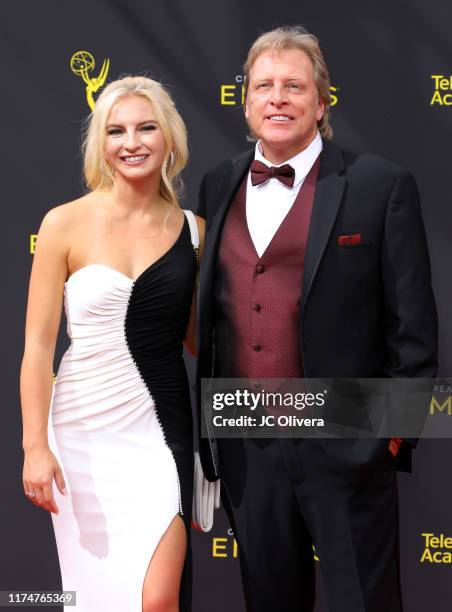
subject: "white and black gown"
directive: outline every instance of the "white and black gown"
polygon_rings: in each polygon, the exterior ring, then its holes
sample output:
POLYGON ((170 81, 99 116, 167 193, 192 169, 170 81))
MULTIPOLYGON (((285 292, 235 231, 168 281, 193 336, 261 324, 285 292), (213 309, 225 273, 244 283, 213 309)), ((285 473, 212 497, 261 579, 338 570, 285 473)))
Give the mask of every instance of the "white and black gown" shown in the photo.
MULTIPOLYGON (((188 383, 183 359, 182 344, 189 316, 196 273, 196 259, 191 237, 195 217, 185 217, 181 233, 171 248, 134 280, 114 269, 101 264, 90 264, 76 271, 65 284, 64 300, 70 346, 64 355, 57 374, 49 420, 49 440, 62 468, 68 492, 65 497, 54 488, 60 514, 52 515, 64 590, 76 590, 77 610, 83 612, 140 612, 142 608, 142 586, 149 563, 160 539, 175 516, 180 514, 189 533, 191 514, 193 474, 192 418, 188 383)), ((186 561, 181 592, 181 611, 190 610, 190 570, 186 561)))

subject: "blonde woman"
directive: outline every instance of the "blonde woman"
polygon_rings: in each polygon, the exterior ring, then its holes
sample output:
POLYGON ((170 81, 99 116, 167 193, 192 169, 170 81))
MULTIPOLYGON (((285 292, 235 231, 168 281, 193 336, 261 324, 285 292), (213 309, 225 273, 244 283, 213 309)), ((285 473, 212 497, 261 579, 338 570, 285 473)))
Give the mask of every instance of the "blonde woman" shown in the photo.
POLYGON ((182 357, 182 342, 194 352, 194 291, 197 263, 196 247, 204 232, 202 220, 180 210, 174 185, 187 161, 186 128, 168 93, 155 81, 142 77, 128 77, 109 84, 100 96, 90 119, 84 146, 85 177, 90 192, 76 201, 56 207, 45 216, 39 232, 30 283, 25 348, 21 377, 24 454, 23 487, 29 500, 52 513, 64 589, 76 591, 78 611, 139 612, 189 610, 189 571, 185 565, 192 498, 193 467, 192 422, 186 374, 182 357), (63 299, 71 345, 63 357, 52 394, 52 367, 63 299))

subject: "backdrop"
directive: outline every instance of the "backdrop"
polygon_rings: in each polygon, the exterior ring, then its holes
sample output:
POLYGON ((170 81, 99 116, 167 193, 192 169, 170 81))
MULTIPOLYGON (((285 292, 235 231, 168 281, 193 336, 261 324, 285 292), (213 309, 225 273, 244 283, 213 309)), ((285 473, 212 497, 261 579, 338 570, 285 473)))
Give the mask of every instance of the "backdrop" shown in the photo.
MULTIPOLYGON (((440 317, 440 375, 452 375, 452 322, 449 315, 452 293, 450 283, 452 216, 450 196, 452 116, 452 40, 450 34, 452 8, 449 0, 381 0, 377 2, 298 1, 280 0, 210 2, 173 0, 76 0, 17 0, 0 4, 2 78, 1 149, 3 233, 2 240, 3 401, 1 408, 1 516, 0 589, 59 589, 61 585, 50 517, 24 500, 21 483, 22 460, 18 384, 28 277, 33 255, 34 238, 44 213, 51 207, 78 197, 83 191, 80 149, 80 127, 104 84, 125 74, 149 74, 168 86, 189 129, 191 160, 185 175, 186 191, 184 207, 195 208, 198 185, 203 173, 222 160, 248 147, 242 111, 242 64, 249 46, 259 33, 278 25, 301 23, 318 36, 331 72, 335 140, 344 147, 380 154, 411 169, 418 180, 431 253, 435 291, 440 317)), ((452 541, 450 471, 450 440, 424 440, 416 450, 414 475, 400 475, 400 517, 402 577, 407 612, 450 611, 452 598, 452 541)), ((236 547, 225 516, 220 512, 211 534, 194 534, 194 612, 243 612, 236 547)), ((451 387, 438 388, 435 419, 452 419, 451 387)), ((54 371, 67 344, 63 325, 54 371)), ((326 612, 319 584, 318 612, 326 612)))

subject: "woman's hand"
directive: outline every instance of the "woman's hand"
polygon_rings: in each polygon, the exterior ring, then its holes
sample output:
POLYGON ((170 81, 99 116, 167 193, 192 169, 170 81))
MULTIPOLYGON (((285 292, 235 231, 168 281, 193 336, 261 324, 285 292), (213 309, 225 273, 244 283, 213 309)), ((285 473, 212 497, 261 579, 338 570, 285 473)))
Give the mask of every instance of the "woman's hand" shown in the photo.
POLYGON ((24 492, 30 501, 48 511, 58 514, 59 510, 54 498, 53 491, 53 480, 55 479, 56 484, 61 494, 65 495, 66 491, 64 478, 60 467, 56 458, 49 448, 43 448, 30 450, 25 453, 23 473, 23 480, 24 492))

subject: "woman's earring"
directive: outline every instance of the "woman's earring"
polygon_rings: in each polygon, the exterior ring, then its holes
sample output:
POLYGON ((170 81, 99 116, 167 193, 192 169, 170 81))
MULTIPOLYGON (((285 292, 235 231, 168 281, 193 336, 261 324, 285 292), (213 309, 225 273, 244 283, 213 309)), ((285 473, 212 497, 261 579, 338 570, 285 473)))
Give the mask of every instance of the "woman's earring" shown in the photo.
POLYGON ((102 175, 103 176, 106 178, 112 179, 113 177, 113 173, 110 168, 110 171, 107 175, 104 171, 104 162, 107 161, 103 157, 100 163, 100 167, 99 168, 102 175))

